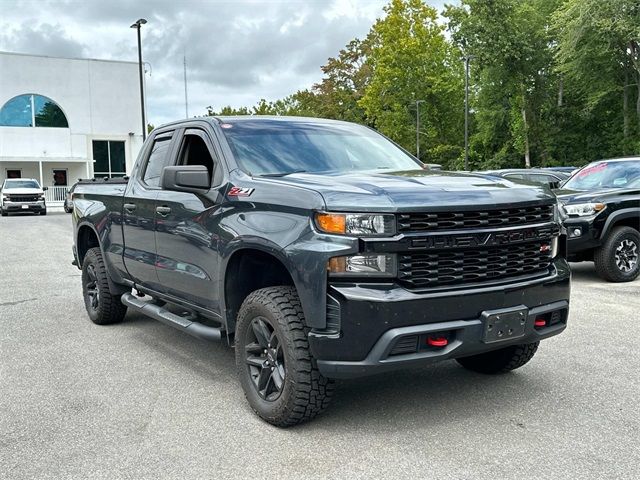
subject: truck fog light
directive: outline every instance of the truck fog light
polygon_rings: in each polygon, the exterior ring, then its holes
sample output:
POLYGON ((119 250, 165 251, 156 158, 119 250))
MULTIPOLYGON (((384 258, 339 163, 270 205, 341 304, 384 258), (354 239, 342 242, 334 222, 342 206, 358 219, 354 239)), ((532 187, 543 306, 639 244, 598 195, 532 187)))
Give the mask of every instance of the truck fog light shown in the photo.
POLYGON ((331 258, 328 262, 327 267, 328 272, 333 276, 367 276, 390 277, 395 276, 396 265, 395 264, 395 255, 383 254, 359 254, 359 255, 335 257, 331 258))
POLYGON ((570 237, 573 238, 579 237, 582 235, 582 231, 581 228, 575 228, 571 230, 570 231, 570 237))

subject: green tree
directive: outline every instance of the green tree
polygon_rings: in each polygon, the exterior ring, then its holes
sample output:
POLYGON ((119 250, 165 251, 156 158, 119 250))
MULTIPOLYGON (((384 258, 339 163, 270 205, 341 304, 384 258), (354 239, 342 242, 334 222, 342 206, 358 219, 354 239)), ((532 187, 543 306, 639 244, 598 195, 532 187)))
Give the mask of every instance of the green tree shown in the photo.
POLYGON ((364 110, 367 122, 409 150, 415 151, 416 100, 426 101, 420 106, 421 120, 420 142, 424 160, 450 165, 461 154, 463 115, 463 75, 460 51, 445 39, 444 27, 437 22, 437 11, 420 0, 393 0, 385 8, 386 17, 376 22, 369 35, 370 51, 367 62, 371 69, 369 82, 359 103, 364 110))
POLYGON ((554 25, 558 35, 558 46, 556 53, 559 71, 569 80, 582 101, 588 114, 599 119, 595 128, 609 140, 603 147, 610 154, 631 151, 640 147, 640 50, 640 3, 636 0, 568 0, 554 13, 554 25))
POLYGON ((560 78, 553 70, 552 39, 549 32, 551 14, 561 0, 463 0, 460 6, 448 6, 445 13, 449 20, 449 28, 455 41, 466 54, 471 56, 478 94, 475 103, 475 131, 472 142, 481 162, 493 167, 514 166, 527 166, 549 163, 553 156, 552 147, 553 121, 560 78))

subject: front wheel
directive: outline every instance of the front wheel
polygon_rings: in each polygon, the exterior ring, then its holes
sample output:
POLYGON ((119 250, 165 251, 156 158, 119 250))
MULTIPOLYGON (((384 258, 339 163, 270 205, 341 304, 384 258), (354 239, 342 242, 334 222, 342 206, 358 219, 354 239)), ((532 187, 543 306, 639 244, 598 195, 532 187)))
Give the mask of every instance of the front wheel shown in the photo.
POLYGON ((108 276, 104 263, 100 248, 91 248, 86 252, 82 265, 82 282, 84 302, 88 314, 93 323, 101 325, 112 324, 122 321, 126 313, 127 308, 120 302, 121 295, 113 295, 109 287, 108 276))
POLYGON ((8 212, 6 210, 2 209, 0 209, 1 215, 1 216, 5 217, 8 216, 8 212))
POLYGON ((47 214, 47 210, 45 209, 40 211, 40 215, 45 215, 47 214))
POLYGON ((599 276, 604 279, 611 282, 627 282, 635 280, 640 274, 640 232, 633 228, 624 226, 614 228, 608 236, 603 246, 596 250, 594 256, 594 262, 596 270, 599 276))
POLYGON ((237 369, 245 395, 251 407, 263 420, 280 427, 287 427, 310 420, 323 411, 328 405, 334 390, 334 383, 320 374, 309 349, 303 311, 294 287, 280 286, 266 288, 255 291, 246 298, 240 310, 236 327, 235 348, 237 369))
POLYGON ((515 369, 519 368, 529 362, 535 354, 539 346, 539 342, 533 342, 535 343, 515 345, 492 351, 476 355, 456 359, 458 363, 467 369, 477 372, 487 374, 494 374, 505 373, 515 369))

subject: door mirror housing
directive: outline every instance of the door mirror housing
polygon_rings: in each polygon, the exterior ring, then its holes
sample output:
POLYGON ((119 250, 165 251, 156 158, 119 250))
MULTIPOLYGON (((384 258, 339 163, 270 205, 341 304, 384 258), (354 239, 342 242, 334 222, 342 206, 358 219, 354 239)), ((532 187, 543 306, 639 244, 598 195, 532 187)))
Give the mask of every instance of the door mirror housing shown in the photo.
POLYGON ((182 165, 178 166, 169 166, 162 168, 161 185, 163 189, 167 190, 187 192, 195 193, 209 190, 211 186, 211 181, 208 170, 205 166, 201 165, 187 166, 182 165))
POLYGON ((42 187, 42 189, 43 191, 47 191, 49 189, 47 188, 49 187, 46 186, 42 187))

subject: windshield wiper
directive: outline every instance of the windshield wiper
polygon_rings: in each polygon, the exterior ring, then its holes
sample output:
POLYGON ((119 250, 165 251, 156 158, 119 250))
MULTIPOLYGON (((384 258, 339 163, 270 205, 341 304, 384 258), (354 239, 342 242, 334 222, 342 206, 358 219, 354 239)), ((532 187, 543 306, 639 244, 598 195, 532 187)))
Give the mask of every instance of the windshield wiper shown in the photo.
POLYGON ((287 172, 269 173, 261 174, 258 176, 263 177, 281 177, 286 176, 291 174, 302 173, 307 173, 307 171, 305 170, 294 170, 292 171, 287 172))

